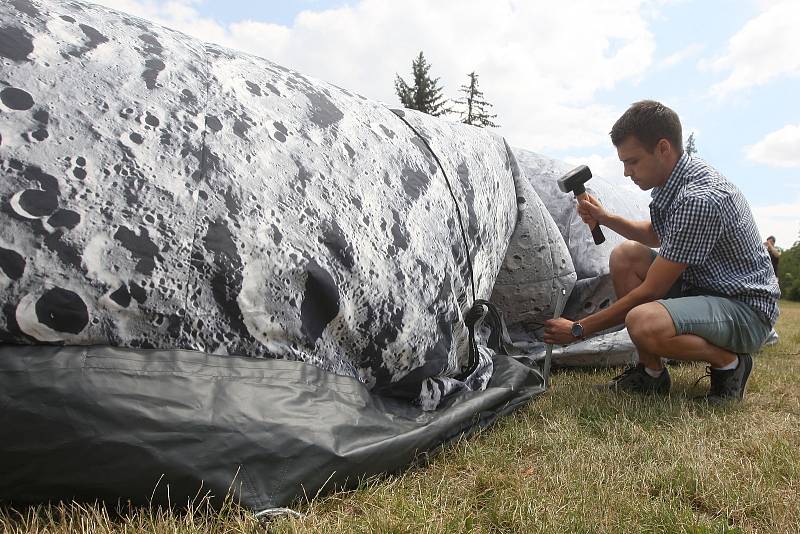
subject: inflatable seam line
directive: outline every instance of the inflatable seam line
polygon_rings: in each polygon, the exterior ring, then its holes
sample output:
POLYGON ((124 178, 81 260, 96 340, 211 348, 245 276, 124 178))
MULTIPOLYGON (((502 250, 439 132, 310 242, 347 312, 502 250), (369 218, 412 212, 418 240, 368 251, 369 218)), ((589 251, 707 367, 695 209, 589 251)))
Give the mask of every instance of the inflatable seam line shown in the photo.
POLYGON ((437 154, 431 147, 427 139, 418 132, 413 126, 397 113, 392 112, 392 114, 399 118, 424 144, 434 158, 443 175, 449 192, 453 200, 458 217, 459 225, 465 249, 465 255, 470 274, 470 279, 473 302, 476 300, 476 296, 473 270, 470 255, 469 245, 464 227, 462 214, 457 200, 451 186, 449 179, 437 154))
MULTIPOLYGON (((211 98, 211 68, 207 46, 203 46, 204 55, 205 77, 205 91, 206 91, 203 108, 203 123, 202 144, 199 171, 200 171, 199 180, 204 180, 207 172, 207 143, 206 138, 208 130, 207 117, 208 119, 209 102, 211 98)), ((191 256, 198 238, 197 232, 198 232, 199 221, 197 216, 198 202, 195 198, 194 213, 192 219, 194 222, 194 227, 192 231, 192 239, 189 251, 188 265, 191 266, 192 261, 191 256)), ((191 270, 187 270, 186 287, 184 299, 184 312, 189 309, 189 301, 191 270)), ((185 329, 186 313, 181 319, 182 329, 185 329)))

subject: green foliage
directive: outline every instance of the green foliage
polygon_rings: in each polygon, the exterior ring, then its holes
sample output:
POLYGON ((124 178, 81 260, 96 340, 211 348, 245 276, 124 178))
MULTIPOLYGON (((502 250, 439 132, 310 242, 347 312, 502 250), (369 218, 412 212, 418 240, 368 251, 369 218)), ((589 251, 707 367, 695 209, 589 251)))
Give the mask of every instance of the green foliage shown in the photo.
POLYGON ((800 301, 800 241, 797 241, 792 248, 784 251, 781 255, 778 268, 779 278, 779 282, 782 294, 782 298, 796 301, 800 301))
POLYGON ((413 87, 397 74, 395 81, 395 90, 403 106, 407 108, 417 110, 435 116, 441 115, 449 111, 445 106, 445 100, 442 94, 442 88, 438 86, 439 78, 432 78, 429 74, 430 67, 421 51, 416 59, 412 61, 413 87))
POLYGON ((466 95, 462 98, 454 102, 461 105, 463 109, 460 113, 462 117, 462 122, 468 124, 480 127, 499 127, 492 120, 498 116, 495 114, 490 114, 487 110, 493 106, 483 99, 483 93, 478 88, 478 76, 474 71, 468 74, 470 84, 461 86, 460 91, 466 95))
POLYGON ((685 150, 688 156, 692 156, 697 154, 697 150, 695 141, 694 132, 692 132, 686 142, 685 150))

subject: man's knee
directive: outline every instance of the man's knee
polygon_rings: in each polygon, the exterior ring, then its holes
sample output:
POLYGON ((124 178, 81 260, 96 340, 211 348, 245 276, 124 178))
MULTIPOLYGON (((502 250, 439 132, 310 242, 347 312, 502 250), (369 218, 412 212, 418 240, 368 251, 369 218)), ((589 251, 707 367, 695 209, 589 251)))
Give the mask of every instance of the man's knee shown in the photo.
POLYGON ((642 269, 647 270, 652 262, 652 254, 651 249, 635 241, 627 240, 617 246, 613 249, 609 258, 609 267, 612 273, 619 272, 624 273, 633 270, 638 271, 642 269))
POLYGON ((625 322, 629 334, 635 345, 642 347, 650 347, 650 350, 656 352, 657 345, 663 340, 674 337, 676 333, 672 319, 665 307, 657 302, 650 302, 635 307, 628 312, 625 322))

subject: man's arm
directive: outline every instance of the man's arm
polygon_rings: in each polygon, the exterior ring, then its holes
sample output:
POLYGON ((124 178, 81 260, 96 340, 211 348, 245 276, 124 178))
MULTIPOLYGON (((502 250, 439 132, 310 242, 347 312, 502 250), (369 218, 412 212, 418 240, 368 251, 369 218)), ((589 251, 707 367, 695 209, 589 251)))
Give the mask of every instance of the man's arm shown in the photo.
POLYGON ((612 230, 627 239, 636 241, 650 247, 660 247, 660 241, 654 231, 651 220, 643 221, 633 221, 607 212, 595 197, 588 195, 588 200, 580 200, 578 207, 578 212, 584 222, 592 226, 596 222, 612 230))
POLYGON ((657 300, 664 297, 686 268, 687 264, 673 262, 658 255, 650 267, 642 284, 637 287, 607 308, 580 321, 584 328, 585 335, 589 335, 613 326, 623 323, 628 312, 638 305, 657 300))
MULTIPOLYGON (((673 262, 658 255, 647 273, 644 282, 607 308, 580 320, 585 336, 590 335, 602 330, 624 323, 627 313, 636 306, 659 299, 666 295, 672 285, 676 282, 683 271, 687 268, 687 264, 673 262)), ((546 321, 544 339, 546 343, 565 344, 575 341, 571 333, 573 321, 561 318, 546 321)))
POLYGON ((609 214, 600 224, 609 228, 627 239, 639 242, 651 248, 655 248, 660 246, 660 242, 653 228, 651 221, 635 221, 626 219, 617 215, 609 214))

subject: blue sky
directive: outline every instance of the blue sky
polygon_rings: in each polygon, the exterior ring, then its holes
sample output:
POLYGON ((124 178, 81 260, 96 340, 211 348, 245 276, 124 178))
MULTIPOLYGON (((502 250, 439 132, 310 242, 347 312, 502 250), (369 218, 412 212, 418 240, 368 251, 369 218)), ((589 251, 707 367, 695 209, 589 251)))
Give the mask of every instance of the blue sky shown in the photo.
POLYGON ((532 0, 295 0, 98 0, 104 4, 133 13, 208 40, 252 53, 395 106, 394 74, 409 78, 411 59, 422 49, 449 97, 455 98, 469 71, 477 71, 486 99, 494 104, 501 133, 513 145, 572 162, 588 163, 597 175, 621 174, 621 166, 606 135, 612 124, 631 102, 647 98, 660 100, 680 113, 686 137, 694 130, 699 154, 739 186, 750 202, 763 236, 776 234, 779 246, 790 247, 800 231, 800 107, 796 102, 800 82, 800 0, 628 0, 549 2, 532 0))
POLYGON ((195 4, 198 12, 215 20, 224 25, 247 19, 266 21, 287 26, 291 26, 297 14, 304 10, 323 10, 345 6, 348 2, 313 0, 297 0, 293 1, 279 0, 230 0, 226 1, 209 0, 195 4))
MULTIPOLYGON (((628 102, 645 97, 662 101, 672 106, 681 116, 685 132, 695 130, 699 155, 713 164, 740 187, 754 207, 793 203, 795 211, 794 223, 795 235, 790 234, 791 225, 782 231, 782 246, 791 246, 790 238, 796 238, 800 217, 800 166, 778 167, 750 160, 744 147, 756 144, 770 133, 789 124, 800 125, 800 107, 796 103, 800 88, 797 70, 791 75, 774 80, 762 86, 750 87, 721 98, 709 97, 708 88, 719 82, 721 77, 718 73, 703 68, 702 59, 718 57, 725 53, 729 39, 761 12, 757 2, 706 0, 701 2, 679 2, 664 8, 660 19, 650 27, 657 39, 656 62, 693 44, 699 45, 692 59, 666 69, 653 69, 637 81, 624 81, 610 90, 598 94, 598 100, 622 107, 628 102)), ((764 233, 775 233, 779 230, 762 224, 764 233)), ((800 153, 800 143, 795 142, 795 148, 800 153)))

